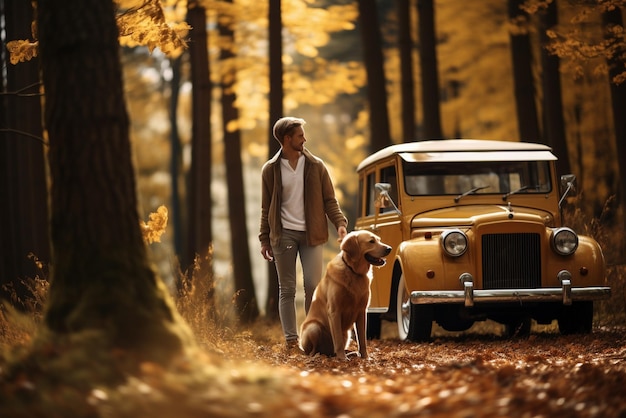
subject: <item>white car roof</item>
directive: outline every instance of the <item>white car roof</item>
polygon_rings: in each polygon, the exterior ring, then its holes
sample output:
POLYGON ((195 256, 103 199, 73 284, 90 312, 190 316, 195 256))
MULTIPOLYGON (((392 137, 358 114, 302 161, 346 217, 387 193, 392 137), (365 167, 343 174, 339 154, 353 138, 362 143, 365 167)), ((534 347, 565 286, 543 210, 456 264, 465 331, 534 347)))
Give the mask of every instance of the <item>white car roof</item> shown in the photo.
POLYGON ((542 161, 557 160, 549 146, 543 144, 512 141, 482 140, 472 139, 452 139, 448 140, 433 140, 404 143, 389 146, 365 158, 357 167, 357 172, 371 164, 395 154, 399 154, 405 161, 434 162, 456 162, 479 161, 542 161))

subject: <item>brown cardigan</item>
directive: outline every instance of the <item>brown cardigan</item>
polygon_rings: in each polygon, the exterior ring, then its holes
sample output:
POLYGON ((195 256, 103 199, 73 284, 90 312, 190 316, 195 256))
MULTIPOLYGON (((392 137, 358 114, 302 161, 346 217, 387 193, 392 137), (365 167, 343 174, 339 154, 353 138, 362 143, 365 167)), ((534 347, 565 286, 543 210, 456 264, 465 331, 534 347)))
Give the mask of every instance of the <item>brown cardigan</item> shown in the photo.
MULTIPOLYGON (((305 148, 302 153, 305 157, 304 178, 304 189, 306 233, 308 245, 314 246, 326 243, 328 239, 328 229, 327 216, 337 229, 341 226, 347 227, 347 219, 343 214, 336 198, 333 184, 327 169, 323 161, 312 154, 305 148)), ((281 211, 282 181, 280 163, 281 150, 262 166, 262 187, 260 228, 259 239, 262 245, 270 244, 275 248, 279 243, 282 231, 281 211)))

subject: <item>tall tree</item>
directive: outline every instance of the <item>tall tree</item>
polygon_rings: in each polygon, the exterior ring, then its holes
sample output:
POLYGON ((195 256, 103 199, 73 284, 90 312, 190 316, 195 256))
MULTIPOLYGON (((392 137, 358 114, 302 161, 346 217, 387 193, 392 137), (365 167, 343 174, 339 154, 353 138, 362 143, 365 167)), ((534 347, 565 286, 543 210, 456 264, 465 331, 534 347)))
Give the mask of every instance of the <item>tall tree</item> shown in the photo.
POLYGON ((183 255, 183 228, 182 215, 181 194, 179 185, 182 172, 182 150, 178 126, 178 109, 181 80, 181 71, 182 59, 180 56, 170 60, 170 64, 172 71, 172 77, 170 81, 170 99, 169 103, 170 135, 171 152, 170 161, 171 191, 171 205, 170 218, 172 220, 174 235, 173 243, 176 254, 183 255))
MULTIPOLYGON (((269 119, 268 142, 268 157, 271 158, 279 149, 279 143, 273 138, 272 129, 273 125, 279 118, 283 116, 283 99, 284 95, 283 88, 282 39, 282 31, 281 0, 269 0, 269 74, 270 87, 269 96, 269 119)), ((266 316, 271 320, 275 321, 279 320, 278 305, 279 290, 278 283, 278 278, 275 266, 270 263, 267 268, 268 283, 266 307, 266 316)))
POLYGON ((607 57, 607 64, 609 71, 611 98, 611 103, 615 136, 619 174, 621 185, 619 200, 621 203, 624 217, 626 220, 626 122, 624 118, 624 111, 626 108, 626 81, 624 80, 626 52, 626 44, 623 37, 623 26, 622 9, 615 7, 615 8, 604 11, 602 17, 606 35, 607 38, 615 50, 614 53, 607 57), (622 78, 621 84, 616 81, 621 74, 622 78))
MULTIPOLYGON (((3 92, 0 104, 0 200, 0 291, 0 297, 10 295, 4 292, 4 285, 11 284, 20 299, 24 300, 27 295, 27 290, 20 281, 27 277, 34 277, 40 273, 35 263, 27 258, 31 253, 46 264, 50 258, 48 224, 48 196, 45 169, 40 88, 38 62, 38 58, 16 65, 9 65, 6 50, 3 46, 1 68, 6 69, 1 78, 7 77, 2 84, 7 90, 3 92)), ((30 27, 34 17, 31 2, 17 1, 1 1, 1 5, 6 39, 31 39, 30 27)))
POLYGON ((424 139, 440 139, 443 137, 441 125, 440 104, 439 86, 438 63, 436 51, 436 35, 435 14, 433 0, 417 0, 418 12, 418 22, 420 67, 422 76, 422 94, 423 124, 423 135, 424 139))
POLYGON ((197 255, 200 264, 198 272, 201 276, 201 280, 208 280, 208 276, 212 274, 209 255, 212 243, 212 212, 211 181, 212 153, 211 144, 212 140, 210 123, 211 117, 211 92, 212 88, 208 54, 208 34, 206 30, 206 11, 197 0, 191 0, 188 6, 188 23, 192 26, 190 48, 192 91, 192 112, 191 167, 189 172, 187 194, 188 206, 187 229, 187 246, 183 260, 183 266, 188 267, 197 255))
POLYGON ((411 34, 411 4, 410 0, 396 0, 396 6, 398 21, 398 39, 400 55, 401 74, 402 134, 402 138, 403 142, 409 142, 415 140, 415 92, 413 76, 413 44, 411 34))
POLYGON ((535 88, 532 70, 532 55, 530 38, 528 32, 528 14, 520 8, 525 0, 508 0, 509 19, 513 23, 510 35, 510 45, 513 67, 514 89, 520 141, 543 142, 540 134, 535 99, 535 88))
POLYGON ((391 144, 387 98, 386 84, 380 27, 378 16, 376 0, 358 0, 360 32, 363 46, 365 67, 367 74, 367 94, 369 107, 370 125, 370 151, 374 152, 391 144))
POLYGON ((552 147, 559 159, 558 169, 560 174, 564 174, 571 173, 571 169, 564 122, 561 83, 560 68, 560 58, 556 55, 549 53, 546 47, 550 41, 547 35, 547 30, 552 30, 558 23, 558 12, 556 0, 548 4, 546 10, 541 14, 540 19, 541 24, 540 31, 542 67, 543 71, 542 83, 543 89, 543 106, 544 136, 546 143, 552 147))
MULTIPOLYGON (((227 19, 221 18, 218 24, 221 41, 220 60, 223 65, 221 73, 221 93, 222 115, 227 187, 228 193, 228 209, 231 238, 232 265, 234 274, 234 282, 237 296, 235 301, 240 319, 244 322, 250 322, 258 317, 259 313, 252 276, 252 270, 248 240, 248 231, 246 221, 246 200, 242 170, 241 153, 241 134, 237 123, 239 117, 238 110, 235 105, 236 99, 234 88, 236 72, 232 63, 235 57, 234 48, 234 33, 227 19)), ((233 0, 227 0, 228 4, 233 0)))
MULTIPOLYGON (((61 337, 87 332, 90 336, 99 335, 102 353, 130 353, 131 367, 140 359, 164 364, 193 346, 193 336, 177 313, 163 283, 151 268, 140 229, 129 137, 129 121, 124 100, 117 27, 114 16, 113 3, 109 0, 39 0, 38 5, 38 23, 40 47, 41 71, 45 92, 44 120, 49 136, 49 164, 51 180, 51 215, 50 222, 53 270, 45 322, 53 336, 61 337)), ((108 378, 123 379, 123 373, 113 367, 101 368, 108 378)))

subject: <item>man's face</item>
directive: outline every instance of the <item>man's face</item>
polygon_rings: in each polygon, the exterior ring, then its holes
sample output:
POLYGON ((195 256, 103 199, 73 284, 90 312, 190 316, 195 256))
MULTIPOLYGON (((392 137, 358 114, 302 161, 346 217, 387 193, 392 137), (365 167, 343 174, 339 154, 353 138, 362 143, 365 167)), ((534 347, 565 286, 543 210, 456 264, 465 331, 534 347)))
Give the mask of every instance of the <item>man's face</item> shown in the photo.
POLYGON ((305 134, 304 130, 302 126, 294 127, 292 134, 285 137, 285 143, 284 145, 289 147, 293 150, 301 152, 303 151, 304 144, 306 141, 305 134))

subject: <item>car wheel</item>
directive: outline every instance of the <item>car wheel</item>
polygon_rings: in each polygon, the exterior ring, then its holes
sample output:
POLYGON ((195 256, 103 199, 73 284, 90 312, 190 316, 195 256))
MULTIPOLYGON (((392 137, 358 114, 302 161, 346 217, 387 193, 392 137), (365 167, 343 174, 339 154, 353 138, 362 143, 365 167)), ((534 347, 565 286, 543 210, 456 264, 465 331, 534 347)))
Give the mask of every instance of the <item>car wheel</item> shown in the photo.
POLYGON ((592 331, 593 315, 593 301, 584 301, 580 302, 575 302, 569 306, 563 306, 560 314, 557 320, 560 333, 564 335, 573 334, 580 334, 589 333, 592 331))
POLYGON ((396 306, 397 318, 398 332, 400 340, 419 341, 426 341, 430 339, 432 329, 433 313, 433 307, 430 305, 415 305, 410 302, 410 297, 409 293, 406 289, 404 274, 402 274, 398 283, 397 294, 397 302, 396 306))
POLYGON ((367 339, 380 339, 381 335, 381 320, 382 322, 381 314, 377 313, 367 313, 367 324, 366 335, 367 339))

